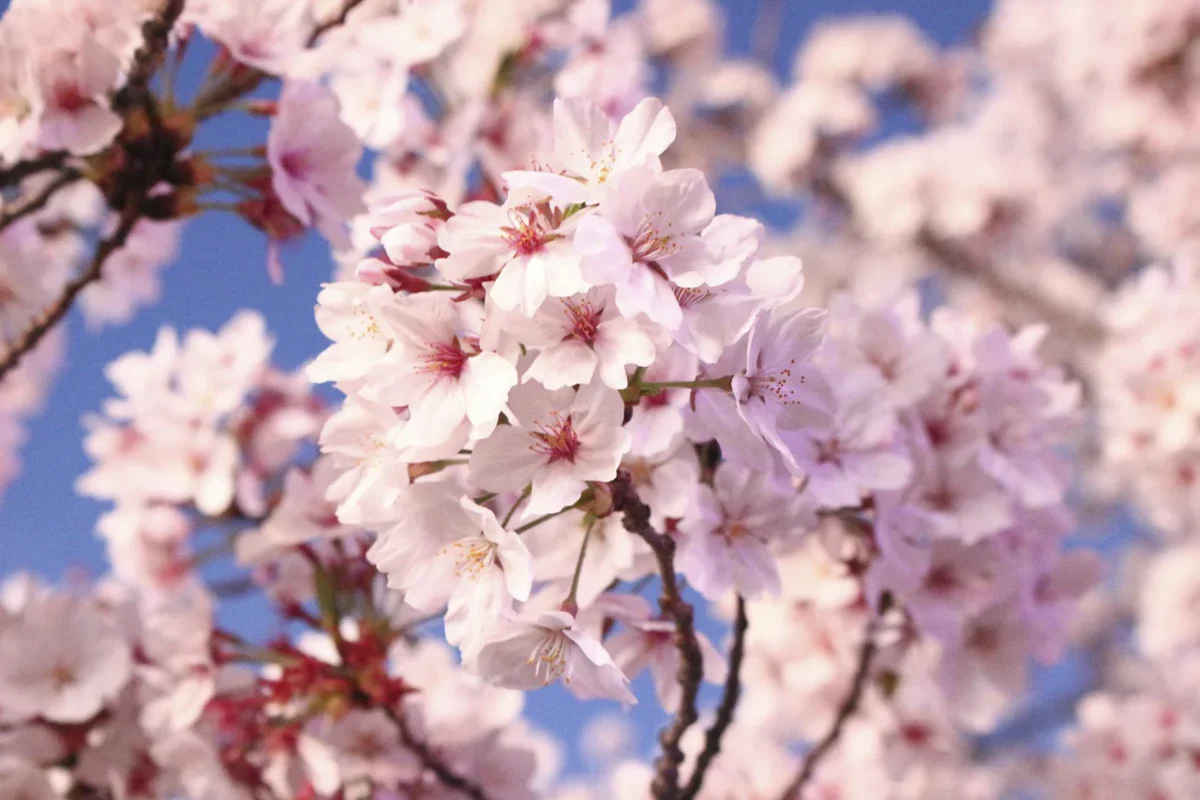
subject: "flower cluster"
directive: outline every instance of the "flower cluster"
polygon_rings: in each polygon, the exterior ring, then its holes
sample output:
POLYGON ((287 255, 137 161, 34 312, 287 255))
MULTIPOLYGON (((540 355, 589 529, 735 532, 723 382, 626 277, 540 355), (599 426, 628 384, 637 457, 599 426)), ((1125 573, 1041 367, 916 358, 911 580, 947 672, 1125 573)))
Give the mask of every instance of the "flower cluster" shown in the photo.
POLYGON ((1192 536, 1200 506, 1196 236, 1197 12, 1193 0, 1092 4, 1071 0, 998 0, 971 46, 944 46, 900 16, 821 21, 776 81, 778 3, 760 2, 752 54, 729 57, 717 0, 641 0, 621 14, 603 0, 14 0, 0 20, 0 486, 15 475, 24 422, 41 404, 64 347, 59 325, 77 305, 89 327, 121 323, 158 298, 160 270, 175 257, 185 217, 226 212, 266 236, 268 278, 283 281, 283 247, 314 231, 330 244, 336 267, 316 298, 315 323, 331 344, 296 371, 275 368, 264 318, 244 310, 216 332, 163 329, 149 351, 124 354, 106 369, 116 394, 84 422, 91 467, 75 489, 112 505, 98 522, 112 574, 55 587, 21 574, 0 585, 0 796, 337 800, 468 797, 472 800, 751 800, 1000 798, 1023 778, 1050 796, 1188 798, 1198 793, 1194 702, 1200 553, 1192 536), (552 685, 617 714, 653 697, 669 716, 652 766, 592 730, 590 780, 556 782, 561 748, 521 718, 523 693, 552 685), (1169 546, 1126 562, 1127 592, 1102 584, 1100 557, 1067 541, 1076 525, 1068 490, 1078 478, 1098 511, 1129 503, 1169 546), (1079 645, 1079 722, 1060 753, 1006 767, 1010 742, 1028 742, 1067 712, 1021 712, 1033 661, 1051 663, 1079 645), (264 640, 221 614, 219 602, 253 592, 274 628, 264 640), (263 137, 209 148, 210 121, 247 117, 263 137), (1129 277, 1147 257, 1176 259, 1129 277))
MULTIPOLYGON (((610 516, 617 475, 624 466, 662 520, 678 520, 680 569, 697 588, 714 599, 732 588, 751 594, 778 586, 772 553, 812 525, 811 511, 795 496, 783 465, 796 463, 796 447, 786 439, 829 425, 835 406, 825 377, 810 361, 821 342, 822 313, 784 307, 802 286, 798 258, 757 259, 762 226, 750 219, 717 214, 704 176, 693 170, 663 170, 659 157, 675 137, 674 119, 657 100, 644 100, 617 124, 588 102, 562 99, 555 106, 555 149, 542 170, 506 172, 510 193, 503 202, 469 201, 454 209, 434 194, 415 192, 388 198, 368 213, 380 252, 358 265, 359 280, 328 284, 318 299, 317 322, 334 343, 308 367, 313 380, 333 380, 348 398, 322 431, 321 449, 342 472, 328 488, 339 520, 379 534, 368 555, 412 606, 433 612, 447 606, 446 637, 463 651, 468 666, 505 685, 528 689, 563 677, 579 696, 602 695, 633 702, 624 677, 584 620, 611 581, 636 579, 655 571, 649 548, 610 516), (690 423, 700 441, 715 438, 732 462, 718 468, 712 488, 699 486, 700 464, 684 430, 690 423), (775 460, 781 471, 760 469, 775 460)), ((648 608, 612 616, 654 638, 648 608)), ((629 642, 631 664, 646 645, 629 642)))
POLYGON ((1150 268, 1129 283, 1107 308, 1112 335, 1096 370, 1100 402, 1105 476, 1110 483, 1128 488, 1156 529, 1178 537, 1195 537, 1200 504, 1200 448, 1196 439, 1200 395, 1195 387, 1200 376, 1200 287, 1195 263, 1182 259, 1170 265, 1150 268))
POLYGON ((259 519, 266 515, 282 471, 293 462, 302 443, 315 437, 325 416, 301 374, 290 375, 270 367, 269 358, 273 344, 259 315, 244 311, 215 334, 194 329, 181 339, 172 328, 162 329, 151 351, 128 353, 108 367, 107 375, 119 394, 105 403, 104 414, 88 419, 85 448, 95 464, 78 482, 79 492, 115 503, 115 508, 99 521, 117 574, 139 585, 170 583, 191 569, 186 542, 198 521, 244 518, 259 519))

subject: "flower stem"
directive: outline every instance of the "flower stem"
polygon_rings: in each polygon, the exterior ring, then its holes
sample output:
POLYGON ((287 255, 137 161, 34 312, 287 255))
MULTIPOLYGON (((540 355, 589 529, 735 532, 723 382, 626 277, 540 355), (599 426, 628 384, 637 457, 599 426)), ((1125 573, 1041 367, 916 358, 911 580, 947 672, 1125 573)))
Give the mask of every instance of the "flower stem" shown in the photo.
POLYGON ((528 497, 531 491, 531 486, 526 486, 522 493, 517 499, 509 510, 501 523, 502 527, 506 528, 517 510, 528 497))
POLYGON ((578 610, 576 599, 578 587, 590 537, 597 520, 593 516, 587 526, 582 540, 578 558, 575 568, 572 581, 567 598, 563 602, 562 607, 574 615, 578 610))
POLYGON ((515 529, 514 533, 521 534, 545 522, 566 512, 574 509, 574 506, 568 506, 558 511, 546 514, 526 524, 515 529))

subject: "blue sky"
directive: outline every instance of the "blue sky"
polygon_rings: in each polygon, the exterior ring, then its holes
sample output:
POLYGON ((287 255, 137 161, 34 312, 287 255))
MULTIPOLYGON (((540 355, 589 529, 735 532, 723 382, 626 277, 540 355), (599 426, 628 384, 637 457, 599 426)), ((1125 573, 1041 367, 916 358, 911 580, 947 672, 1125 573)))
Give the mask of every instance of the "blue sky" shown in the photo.
MULTIPOLYGON (((271 285, 265 271, 265 243, 259 234, 232 216, 206 214, 187 223, 179 258, 163 273, 163 300, 140 313, 130 325, 89 334, 78 312, 72 312, 67 323, 71 331, 66 363, 43 412, 28 425, 30 438, 22 453, 23 471, 0 502, 0 576, 24 568, 57 580, 69 569, 81 567, 97 575, 105 570, 103 547, 94 532, 95 519, 105 509, 100 503, 76 495, 72 483, 90 466, 82 448, 81 416, 97 409, 111 391, 103 375, 104 366, 126 351, 150 348, 159 326, 217 328, 242 307, 260 310, 277 339, 275 361, 282 367, 294 367, 317 353, 325 344, 313 321, 312 306, 321 282, 328 279, 332 267, 324 243, 312 237, 286 253, 286 283, 282 286, 271 285)), ((964 42, 987 13, 988 0, 778 0, 784 4, 777 71, 786 73, 797 45, 814 22, 831 14, 898 13, 910 16, 939 43, 964 42)), ((620 711, 615 704, 591 703, 581 706, 558 689, 549 689, 529 696, 528 714, 535 723, 574 742, 584 716, 597 711, 620 711)), ((746 52, 756 4, 753 0, 724 0, 731 50, 746 52)), ((263 141, 262 123, 242 120, 219 126, 201 141, 212 147, 263 141)), ((636 687, 643 702, 629 718, 638 728, 638 749, 648 749, 661 719, 644 678, 636 687)), ((225 623, 252 630, 264 624, 256 604, 241 603, 224 612, 225 623)), ((707 620, 704 626, 719 646, 723 637, 723 625, 707 620)), ((572 754, 567 762, 573 772, 584 768, 584 762, 572 754)), ((630 2, 616 2, 617 9, 629 8, 630 2)), ((0 9, 7 9, 8 0, 0 0, 0 9)))

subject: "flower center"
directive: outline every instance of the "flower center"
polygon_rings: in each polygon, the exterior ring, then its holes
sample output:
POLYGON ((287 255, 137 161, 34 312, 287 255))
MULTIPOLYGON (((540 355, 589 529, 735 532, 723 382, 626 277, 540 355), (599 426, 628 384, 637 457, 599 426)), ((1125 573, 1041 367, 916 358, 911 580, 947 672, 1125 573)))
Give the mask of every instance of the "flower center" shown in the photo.
POLYGON ((567 668, 567 655, 570 644, 566 636, 560 632, 547 632, 549 635, 539 643, 527 662, 534 666, 534 675, 541 679, 544 685, 548 685, 563 675, 567 668))
POLYGON ((285 173, 291 177, 297 179, 303 179, 310 170, 306 153, 299 151, 290 151, 283 154, 280 160, 280 165, 285 173))
POLYGON ((68 666, 61 664, 56 664, 50 672, 51 681, 55 688, 60 690, 76 681, 76 677, 73 669, 68 666))
POLYGON ((579 301, 563 300, 562 303, 571 327, 565 339, 576 339, 590 346, 594 345, 603 309, 597 309, 587 300, 579 301))
POLYGON ((533 208, 510 210, 508 215, 511 225, 501 229, 504 238, 516 254, 522 256, 529 256, 542 250, 546 244, 548 233, 545 223, 533 208))
POLYGON ((485 539, 469 539, 455 542, 442 550, 442 553, 447 553, 453 548, 455 563, 455 576, 476 579, 495 562, 496 545, 485 539))
POLYGON ((553 412, 553 420, 549 426, 538 425, 531 434, 535 441, 532 447, 534 451, 548 456, 551 463, 564 460, 574 464, 579 447, 579 441, 577 433, 573 430, 573 421, 570 416, 562 417, 557 412, 553 412))
POLYGON ((73 113, 78 111, 88 104, 88 100, 81 91, 79 86, 73 82, 65 81, 55 84, 52 95, 54 107, 68 113, 73 113))
POLYGON ((742 539, 750 535, 750 529, 743 521, 732 521, 723 526, 720 532, 725 537, 726 541, 731 543, 742 539))
POLYGON ((802 374, 798 376, 794 376, 790 366, 795 364, 795 359, 788 361, 789 366, 778 370, 760 373, 750 378, 751 396, 766 400, 772 400, 781 405, 803 405, 804 401, 796 396, 796 388, 806 383, 806 376, 802 374))
POLYGON ((656 261, 673 255, 681 249, 674 239, 673 222, 663 220, 662 211, 656 211, 644 217, 638 227, 637 233, 630 245, 634 260, 641 262, 656 261))
POLYGON ((421 373, 434 375, 439 378, 443 377, 456 379, 460 377, 468 357, 456 339, 449 342, 433 343, 429 344, 425 355, 417 371, 421 373))

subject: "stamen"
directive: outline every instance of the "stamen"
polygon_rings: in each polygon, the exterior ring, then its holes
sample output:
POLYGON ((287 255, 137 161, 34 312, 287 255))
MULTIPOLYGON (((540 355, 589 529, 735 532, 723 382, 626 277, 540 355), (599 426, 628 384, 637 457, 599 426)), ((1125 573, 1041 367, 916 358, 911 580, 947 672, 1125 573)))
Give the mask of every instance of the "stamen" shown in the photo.
POLYGON ((572 327, 565 339, 577 339, 590 346, 594 345, 603 308, 597 309, 587 300, 576 302, 569 300, 562 300, 563 305, 572 327))
POLYGON ((579 439, 573 428, 573 422, 570 416, 564 418, 554 411, 553 416, 553 422, 548 426, 539 425, 537 430, 531 431, 531 435, 535 440, 532 449, 536 452, 549 456, 551 463, 564 460, 574 464, 579 447, 579 439))
POLYGON ((511 225, 501 229, 505 239, 517 254, 523 256, 529 256, 542 250, 546 242, 548 231, 542 220, 533 208, 525 209, 511 209, 508 214, 511 225))
POLYGON ((421 365, 416 368, 418 373, 429 374, 456 379, 460 377, 468 356, 463 350, 457 340, 446 342, 427 345, 428 349, 421 365))
POLYGON ((679 251, 680 247, 674 240, 674 235, 669 229, 674 226, 672 222, 667 222, 664 227, 661 221, 662 212, 658 211, 646 216, 639 225, 637 233, 630 245, 634 260, 640 262, 656 261, 673 255, 679 251))
POLYGON ((686 309, 694 306, 712 296, 712 292, 706 287, 701 287, 685 288, 672 284, 672 288, 676 298, 681 308, 686 309))

